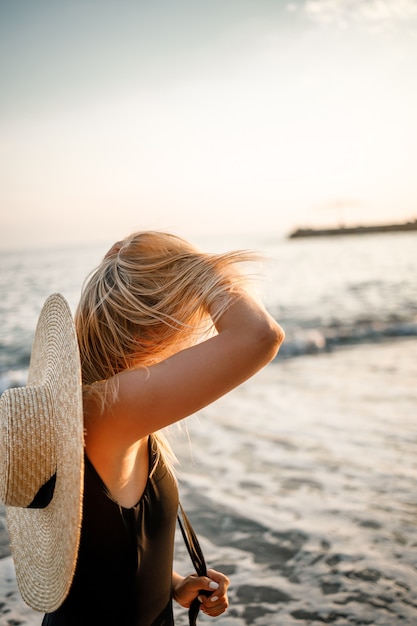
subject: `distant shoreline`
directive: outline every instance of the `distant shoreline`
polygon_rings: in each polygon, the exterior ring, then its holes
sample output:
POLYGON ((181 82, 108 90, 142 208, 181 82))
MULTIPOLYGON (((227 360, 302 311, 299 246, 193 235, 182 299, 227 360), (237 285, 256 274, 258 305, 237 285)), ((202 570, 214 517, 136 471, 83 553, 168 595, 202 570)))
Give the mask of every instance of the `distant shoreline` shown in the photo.
POLYGON ((375 233, 398 232, 402 232, 417 231, 417 218, 416 220, 403 223, 391 224, 369 225, 367 226, 361 225, 353 227, 346 227, 342 226, 335 228, 298 228, 290 233, 288 237, 291 239, 305 237, 316 237, 342 235, 351 235, 375 233))

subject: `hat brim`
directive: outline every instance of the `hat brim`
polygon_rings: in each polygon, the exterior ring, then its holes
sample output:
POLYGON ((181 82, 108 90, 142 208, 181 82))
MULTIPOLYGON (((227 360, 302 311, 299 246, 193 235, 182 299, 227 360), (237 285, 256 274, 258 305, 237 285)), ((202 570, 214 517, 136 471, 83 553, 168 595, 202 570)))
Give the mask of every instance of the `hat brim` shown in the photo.
POLYGON ((75 569, 81 530, 84 466, 84 436, 80 358, 73 320, 68 304, 60 294, 53 294, 46 302, 41 313, 35 335, 27 385, 43 384, 48 386, 53 400, 55 424, 56 460, 56 481, 52 499, 45 508, 6 507, 6 515, 17 581, 22 598, 29 606, 38 611, 51 612, 62 604, 70 588, 75 569))

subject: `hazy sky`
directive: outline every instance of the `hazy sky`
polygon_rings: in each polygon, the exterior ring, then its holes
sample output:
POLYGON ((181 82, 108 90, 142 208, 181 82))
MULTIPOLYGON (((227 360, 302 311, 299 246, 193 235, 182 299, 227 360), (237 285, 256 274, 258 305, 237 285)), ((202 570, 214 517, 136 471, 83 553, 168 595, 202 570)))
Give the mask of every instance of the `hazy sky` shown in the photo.
POLYGON ((188 236, 203 232, 261 232, 281 234, 298 225, 396 220, 417 218, 417 0, 0 0, 0 247, 121 238, 132 230, 151 228, 166 229, 188 236))

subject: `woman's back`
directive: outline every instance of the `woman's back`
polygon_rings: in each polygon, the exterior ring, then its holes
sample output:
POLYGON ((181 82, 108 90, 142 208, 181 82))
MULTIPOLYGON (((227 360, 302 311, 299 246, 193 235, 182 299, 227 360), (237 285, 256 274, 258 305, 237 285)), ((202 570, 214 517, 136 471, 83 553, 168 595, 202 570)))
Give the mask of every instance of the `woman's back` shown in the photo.
POLYGON ((76 324, 83 376, 86 464, 84 512, 79 559, 70 595, 59 610, 45 618, 44 625, 89 624, 132 626, 168 626, 172 624, 172 597, 185 607, 201 597, 201 610, 212 616, 220 615, 227 607, 227 577, 212 569, 207 576, 181 576, 172 570, 175 523, 178 504, 177 490, 160 430, 200 410, 252 376, 275 356, 283 337, 283 331, 259 303, 247 293, 235 268, 236 262, 249 259, 246 253, 215 255, 201 253, 179 238, 161 233, 136 233, 111 249, 85 285, 76 315, 76 324), (201 595, 201 589, 213 594, 209 597, 201 595))
POLYGON ((155 443, 150 437, 148 478, 144 491, 133 507, 123 507, 115 500, 89 459, 86 456, 83 517, 80 545, 76 572, 69 595, 58 610, 45 616, 43 626, 65 625, 112 626, 154 625, 167 626, 173 624, 171 598, 173 543, 178 505, 176 482, 158 454, 155 443))

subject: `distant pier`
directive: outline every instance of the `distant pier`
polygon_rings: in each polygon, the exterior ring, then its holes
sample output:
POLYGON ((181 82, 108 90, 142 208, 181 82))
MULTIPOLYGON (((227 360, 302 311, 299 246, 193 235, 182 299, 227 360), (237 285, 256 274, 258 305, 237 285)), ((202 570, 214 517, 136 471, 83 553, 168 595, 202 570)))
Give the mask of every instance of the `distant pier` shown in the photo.
POLYGON ((336 235, 352 235, 376 233, 399 232, 417 231, 417 218, 416 220, 403 223, 392 224, 366 225, 351 227, 346 227, 342 226, 335 228, 299 228, 293 231, 289 235, 290 239, 296 238, 309 237, 338 236, 336 235))

